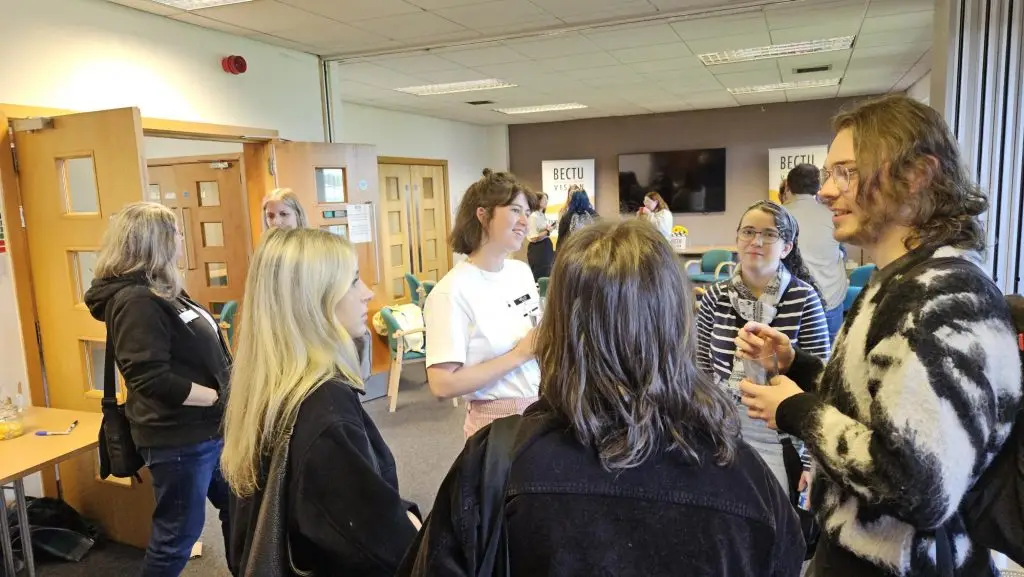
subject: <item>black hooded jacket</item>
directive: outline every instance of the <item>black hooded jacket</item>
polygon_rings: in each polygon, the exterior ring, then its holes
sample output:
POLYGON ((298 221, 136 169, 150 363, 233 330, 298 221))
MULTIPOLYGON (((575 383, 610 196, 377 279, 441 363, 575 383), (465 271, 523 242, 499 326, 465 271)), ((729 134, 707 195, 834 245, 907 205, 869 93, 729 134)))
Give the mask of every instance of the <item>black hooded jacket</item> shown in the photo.
POLYGON ((112 339, 116 364, 123 377, 128 391, 126 410, 135 443, 140 447, 168 447, 189 445, 219 437, 230 372, 230 354, 216 326, 196 310, 202 308, 184 293, 176 299, 168 300, 153 293, 142 274, 94 280, 84 299, 93 317, 104 322, 112 339), (183 406, 193 383, 217 390, 221 399, 211 407, 183 406))

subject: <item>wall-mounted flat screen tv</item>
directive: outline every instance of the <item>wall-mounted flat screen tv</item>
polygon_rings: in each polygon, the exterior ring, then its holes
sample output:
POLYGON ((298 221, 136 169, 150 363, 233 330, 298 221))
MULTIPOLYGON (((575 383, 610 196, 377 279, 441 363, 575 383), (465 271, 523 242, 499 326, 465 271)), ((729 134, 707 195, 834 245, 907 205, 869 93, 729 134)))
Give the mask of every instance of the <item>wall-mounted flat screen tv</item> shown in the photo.
POLYGON ((647 192, 656 191, 665 199, 673 213, 701 213, 722 212, 726 211, 726 148, 716 148, 618 155, 620 213, 634 213, 639 209, 647 192))

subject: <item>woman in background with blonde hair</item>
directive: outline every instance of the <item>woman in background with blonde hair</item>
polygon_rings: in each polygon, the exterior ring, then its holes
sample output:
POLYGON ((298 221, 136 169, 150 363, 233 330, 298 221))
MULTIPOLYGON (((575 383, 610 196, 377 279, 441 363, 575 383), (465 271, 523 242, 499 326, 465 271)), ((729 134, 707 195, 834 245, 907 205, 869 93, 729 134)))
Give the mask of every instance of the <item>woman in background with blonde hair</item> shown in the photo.
POLYGON ((248 276, 236 367, 231 380, 232 393, 226 410, 223 470, 234 494, 229 562, 237 575, 266 560, 252 553, 266 546, 287 546, 289 564, 317 575, 393 576, 420 523, 414 506, 400 499, 394 458, 358 398, 364 392, 356 341, 367 339, 367 306, 373 294, 360 279, 355 249, 344 238, 315 228, 268 231, 254 257, 248 276), (268 479, 284 474, 284 502, 263 501, 268 479), (267 524, 277 522, 289 542, 267 544, 267 524), (269 458, 285 445, 291 456, 282 462, 269 458))
POLYGON ((228 531, 228 489, 218 466, 223 444, 220 429, 230 369, 230 356, 214 317, 182 290, 182 279, 177 264, 182 238, 172 211, 161 204, 140 202, 125 206, 110 220, 95 268, 95 277, 84 299, 93 317, 105 323, 114 360, 123 377, 127 392, 126 411, 132 437, 151 473, 156 503, 151 535, 141 573, 145 577, 180 575, 204 526, 207 497, 219 511, 226 542, 228 531))
POLYGON ((673 220, 672 213, 668 205, 661 195, 657 191, 652 191, 645 194, 644 202, 638 212, 639 216, 648 220, 667 238, 671 237, 671 232, 673 225, 673 220))
POLYGON ((289 188, 279 188, 270 192, 264 199, 262 205, 262 210, 264 217, 264 229, 281 228, 288 229, 308 227, 308 220, 296 194, 289 188))

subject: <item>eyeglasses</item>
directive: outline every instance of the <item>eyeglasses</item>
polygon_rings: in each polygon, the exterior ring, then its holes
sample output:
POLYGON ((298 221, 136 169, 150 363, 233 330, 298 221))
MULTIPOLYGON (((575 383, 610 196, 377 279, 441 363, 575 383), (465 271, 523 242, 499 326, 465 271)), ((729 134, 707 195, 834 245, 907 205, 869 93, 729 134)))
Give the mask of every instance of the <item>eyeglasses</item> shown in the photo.
POLYGON ((754 241, 759 235, 761 238, 763 243, 767 245, 773 244, 779 241, 781 237, 778 231, 769 229, 770 230, 759 231, 750 227, 743 227, 738 232, 738 237, 741 241, 749 243, 754 241))
POLYGON ((841 164, 835 164, 831 170, 824 168, 820 169, 820 183, 823 188, 829 179, 834 179, 835 184, 840 193, 846 193, 849 189, 851 175, 857 174, 857 169, 848 167, 841 164))

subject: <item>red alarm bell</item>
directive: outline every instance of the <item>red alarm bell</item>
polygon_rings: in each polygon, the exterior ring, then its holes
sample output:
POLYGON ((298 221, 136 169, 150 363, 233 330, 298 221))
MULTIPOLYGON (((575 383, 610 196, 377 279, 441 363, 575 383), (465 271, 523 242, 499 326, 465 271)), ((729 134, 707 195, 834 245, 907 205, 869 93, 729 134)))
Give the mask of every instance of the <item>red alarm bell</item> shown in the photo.
POLYGON ((236 75, 245 73, 247 69, 247 63, 243 56, 233 55, 222 58, 222 67, 225 72, 236 75))

